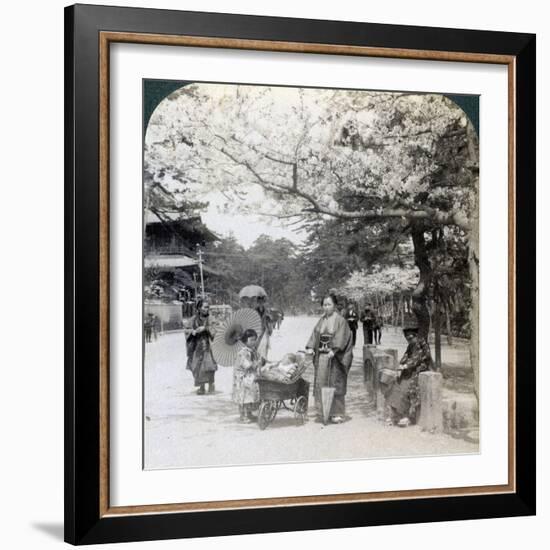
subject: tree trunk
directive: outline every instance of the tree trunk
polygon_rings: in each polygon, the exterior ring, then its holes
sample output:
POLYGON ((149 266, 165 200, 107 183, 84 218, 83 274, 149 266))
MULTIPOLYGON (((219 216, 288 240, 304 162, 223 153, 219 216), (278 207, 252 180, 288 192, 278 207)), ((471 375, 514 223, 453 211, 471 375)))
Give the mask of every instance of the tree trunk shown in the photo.
POLYGON ((414 223, 411 230, 414 248, 414 252, 415 264, 418 268, 420 272, 419 282, 412 295, 412 307, 418 321, 419 335, 427 340, 428 336, 430 321, 430 317, 427 302, 428 293, 432 277, 432 269, 427 255, 425 238, 423 225, 414 223))
POLYGON ((470 332, 470 361, 474 376, 474 390, 479 402, 478 390, 479 386, 479 270, 479 252, 478 239, 479 231, 478 227, 479 219, 477 209, 472 217, 472 229, 469 236, 469 263, 471 282, 470 332))
POLYGON ((449 305, 446 305, 445 308, 446 323, 447 335, 447 341, 449 346, 453 345, 452 330, 451 322, 450 317, 450 309, 449 305))
POLYGON ((435 350, 435 366, 437 371, 441 370, 441 325, 440 304, 437 302, 435 302, 434 306, 434 315, 433 319, 434 323, 435 343, 434 342, 435 350))
MULTIPOLYGON (((474 391, 479 404, 479 397, 478 393, 479 385, 479 205, 478 201, 479 183, 478 173, 474 173, 473 181, 470 192, 470 230, 468 236, 469 253, 468 256, 471 284, 470 331, 470 359, 474 377, 474 391)), ((468 144, 470 157, 474 163, 477 159, 477 151, 475 146, 478 138, 476 133, 471 124, 468 124, 467 128, 468 134, 468 144)))

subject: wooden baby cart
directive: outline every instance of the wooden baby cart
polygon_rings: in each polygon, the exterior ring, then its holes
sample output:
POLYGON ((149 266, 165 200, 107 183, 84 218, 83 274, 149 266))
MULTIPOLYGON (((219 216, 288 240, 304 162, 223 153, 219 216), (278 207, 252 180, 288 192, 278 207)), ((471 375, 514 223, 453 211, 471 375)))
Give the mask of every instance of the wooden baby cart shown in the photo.
POLYGON ((258 415, 258 426, 263 431, 275 418, 279 410, 283 408, 293 413, 297 425, 303 425, 307 416, 309 392, 309 383, 301 377, 291 383, 287 383, 259 378, 257 381, 259 386, 260 398, 260 403, 258 415))

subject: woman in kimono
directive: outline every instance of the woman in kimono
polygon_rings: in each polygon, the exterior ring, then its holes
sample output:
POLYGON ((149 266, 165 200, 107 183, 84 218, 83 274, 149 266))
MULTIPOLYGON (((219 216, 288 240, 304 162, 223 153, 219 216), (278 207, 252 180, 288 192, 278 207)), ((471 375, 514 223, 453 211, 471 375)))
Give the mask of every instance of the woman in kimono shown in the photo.
POLYGON ((368 304, 365 308, 361 317, 361 321, 363 325, 363 329, 364 345, 373 344, 373 340, 375 323, 375 316, 370 304, 368 304))
POLYGON ((255 309, 262 321, 262 328, 257 343, 257 353, 266 361, 268 360, 268 356, 270 349, 270 341, 274 326, 273 320, 271 315, 265 307, 265 297, 258 297, 256 303, 255 309))
POLYGON ((259 386, 256 380, 262 364, 262 359, 259 355, 256 349, 258 339, 256 331, 252 329, 247 329, 244 333, 241 339, 245 345, 239 351, 234 369, 233 388, 233 401, 239 406, 239 416, 241 422, 252 422, 256 420, 251 412, 258 408, 259 402, 259 386))
POLYGON ((384 393, 386 398, 386 405, 390 407, 391 415, 387 420, 388 424, 396 424, 401 427, 405 427, 416 422, 420 407, 420 400, 418 378, 420 373, 429 370, 433 370, 433 363, 429 346, 426 340, 418 335, 418 328, 415 324, 404 327, 403 334, 409 344, 400 362, 399 376, 384 393))
POLYGON ((314 393, 317 412, 321 415, 321 387, 335 387, 335 392, 329 416, 331 423, 342 423, 345 419, 345 396, 347 389, 347 376, 352 363, 353 355, 353 348, 352 333, 346 320, 336 311, 337 299, 332 293, 323 298, 322 303, 324 314, 317 323, 305 348, 313 350, 315 374, 314 380, 314 393), (329 361, 319 360, 322 354, 326 354, 329 361))
POLYGON ((383 324, 383 320, 382 317, 378 311, 375 315, 373 331, 373 334, 374 344, 379 345, 381 344, 381 337, 383 324))
POLYGON ((355 347, 356 339, 356 334, 358 327, 358 315, 353 304, 349 304, 346 314, 346 318, 349 327, 352 334, 352 343, 355 347))
POLYGON ((198 300, 196 308, 196 313, 184 330, 186 336, 187 354, 187 369, 191 370, 194 378, 194 385, 198 388, 197 395, 205 395, 205 384, 208 384, 208 393, 213 393, 215 389, 214 382, 217 366, 214 360, 211 349, 211 342, 214 338, 214 334, 210 327, 209 316, 209 305, 207 301, 203 300, 198 300))

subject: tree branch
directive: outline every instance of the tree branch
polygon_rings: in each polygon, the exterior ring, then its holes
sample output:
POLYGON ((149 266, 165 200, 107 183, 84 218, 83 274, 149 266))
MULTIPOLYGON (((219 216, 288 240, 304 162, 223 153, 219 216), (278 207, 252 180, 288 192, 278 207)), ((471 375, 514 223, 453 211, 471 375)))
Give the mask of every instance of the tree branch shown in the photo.
POLYGON ((257 170, 246 161, 237 159, 234 155, 222 148, 220 152, 229 158, 238 165, 245 167, 255 178, 262 187, 270 191, 290 194, 301 198, 310 203, 312 208, 305 208, 303 212, 313 212, 347 220, 372 220, 392 218, 402 218, 412 221, 430 221, 443 225, 456 225, 465 230, 469 230, 469 223, 467 217, 458 213, 450 212, 444 212, 428 207, 424 207, 414 210, 402 208, 379 208, 361 211, 347 211, 324 206, 311 195, 300 189, 294 187, 294 183, 290 185, 275 183, 267 180, 257 172, 257 170))
MULTIPOLYGON (((294 166, 296 162, 285 160, 280 158, 276 158, 272 153, 267 152, 265 148, 263 150, 259 148, 252 144, 245 144, 242 140, 238 139, 235 135, 231 135, 231 139, 240 145, 246 147, 248 147, 258 154, 274 162, 290 166, 294 166)), ((266 140, 265 136, 263 136, 266 140)))

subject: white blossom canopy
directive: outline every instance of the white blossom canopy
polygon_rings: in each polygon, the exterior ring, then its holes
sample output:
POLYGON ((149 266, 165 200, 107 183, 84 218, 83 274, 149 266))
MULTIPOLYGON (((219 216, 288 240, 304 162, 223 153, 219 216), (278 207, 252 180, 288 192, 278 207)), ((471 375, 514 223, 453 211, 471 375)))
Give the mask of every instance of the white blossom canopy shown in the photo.
POLYGON ((224 207, 229 211, 235 209, 290 219, 317 215, 349 219, 375 220, 397 218, 468 228, 478 160, 477 138, 469 120, 456 104, 442 95, 196 83, 183 87, 161 102, 150 119, 145 138, 145 163, 149 172, 169 190, 186 198, 200 198, 215 189, 225 197, 224 207), (452 160, 460 155, 467 161, 455 166, 452 160), (346 202, 342 197, 357 198, 346 202))

